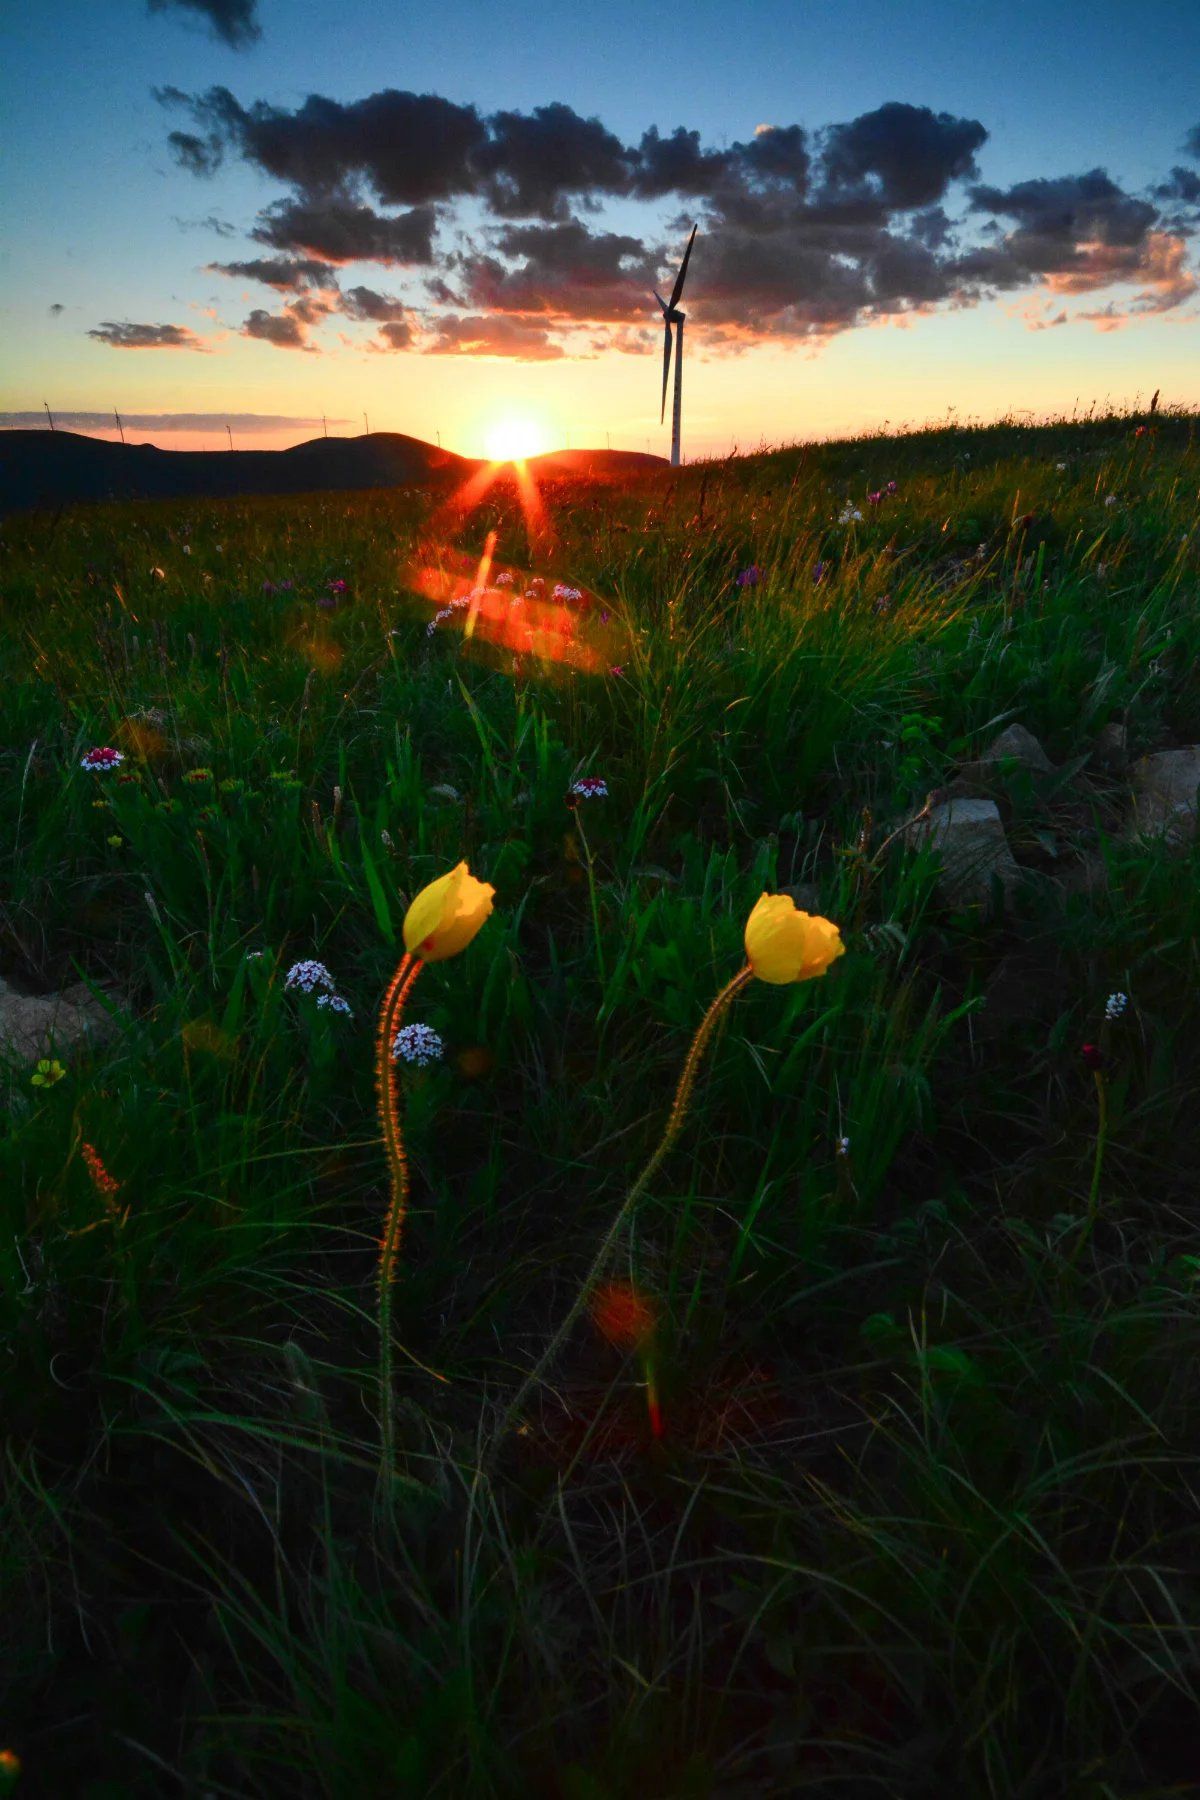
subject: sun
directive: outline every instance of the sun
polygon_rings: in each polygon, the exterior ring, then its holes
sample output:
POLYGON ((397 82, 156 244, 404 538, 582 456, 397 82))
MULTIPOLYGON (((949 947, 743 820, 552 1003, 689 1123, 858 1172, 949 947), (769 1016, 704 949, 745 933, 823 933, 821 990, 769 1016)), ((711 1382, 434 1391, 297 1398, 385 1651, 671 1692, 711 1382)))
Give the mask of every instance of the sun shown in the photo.
POLYGON ((489 460, 496 462, 518 462, 538 454, 546 448, 545 432, 542 426, 529 418, 505 417, 495 421, 486 430, 484 436, 485 453, 489 460))

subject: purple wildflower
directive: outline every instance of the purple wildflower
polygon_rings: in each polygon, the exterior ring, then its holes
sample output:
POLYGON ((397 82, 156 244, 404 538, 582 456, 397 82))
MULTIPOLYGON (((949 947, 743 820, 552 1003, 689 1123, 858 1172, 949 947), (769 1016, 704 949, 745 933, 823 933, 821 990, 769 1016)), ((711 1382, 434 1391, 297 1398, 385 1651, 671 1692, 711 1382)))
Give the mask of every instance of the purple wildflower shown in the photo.
POLYGON ((757 564, 751 564, 736 576, 736 585, 740 587, 755 587, 762 581, 763 571, 757 564))

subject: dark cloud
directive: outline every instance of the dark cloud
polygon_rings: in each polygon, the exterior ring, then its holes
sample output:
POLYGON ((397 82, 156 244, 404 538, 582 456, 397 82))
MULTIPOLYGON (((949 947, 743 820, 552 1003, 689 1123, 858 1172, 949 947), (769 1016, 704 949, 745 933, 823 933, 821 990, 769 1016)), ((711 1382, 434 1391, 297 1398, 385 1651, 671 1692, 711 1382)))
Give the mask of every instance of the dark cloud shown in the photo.
POLYGON ((1174 165, 1166 181, 1154 187, 1151 191, 1155 199, 1165 202, 1177 201, 1190 206, 1200 205, 1200 173, 1186 168, 1181 165, 1174 165))
POLYGON ((336 272, 330 264, 311 258, 291 259, 280 257, 207 264, 207 271, 258 282, 282 292, 300 292, 311 288, 330 289, 337 287, 336 272))
POLYGON ((60 303, 56 302, 49 305, 47 310, 53 316, 61 315, 65 309, 64 303, 60 303))
POLYGON ((822 137, 822 190, 825 200, 834 204, 872 199, 889 211, 906 211, 930 206, 944 198, 951 183, 978 173, 973 155, 989 136, 981 122, 898 102, 889 102, 851 121, 829 127, 822 137))
POLYGON ((560 358, 565 354, 562 346, 554 341, 541 324, 503 316, 470 316, 448 315, 432 321, 433 335, 421 346, 428 354, 461 354, 510 357, 520 360, 548 360, 560 358))
POLYGON ((113 347, 130 349, 153 348, 173 348, 205 351, 208 347, 190 328, 169 324, 151 324, 107 321, 89 331, 87 335, 97 341, 113 347))
POLYGON ((384 216, 365 204, 337 193, 312 200, 297 199, 281 201, 264 211, 251 235, 258 241, 279 249, 298 252, 335 263, 363 260, 389 265, 416 265, 432 263, 436 214, 431 206, 416 207, 403 214, 384 216))
MULTIPOLYGON (((731 351, 767 336, 818 341, 853 327, 1042 287, 1061 297, 1124 282, 1140 287, 1121 317, 1177 308, 1191 292, 1181 246, 1193 223, 1183 209, 1200 205, 1200 177, 1181 165, 1149 197, 1125 190, 1102 169, 995 186, 980 183, 976 158, 988 135, 979 120, 895 100, 812 133, 799 124, 762 124, 746 139, 713 148, 692 128, 650 129, 627 145, 598 120, 559 103, 487 113, 431 95, 387 89, 349 103, 311 93, 295 110, 259 102, 245 107, 224 87, 194 95, 164 88, 158 98, 187 114, 185 129, 170 134, 177 157, 197 174, 211 174, 226 155, 236 155, 289 190, 260 214, 251 236, 296 261, 338 266, 357 260, 429 270, 423 287, 435 309, 418 338, 400 300, 396 317, 375 319, 367 301, 341 301, 346 315, 394 328, 374 346, 542 358, 564 353, 558 335, 579 323, 637 332, 646 321, 650 288, 671 282, 690 222, 701 225, 686 305, 713 347, 731 351), (668 243, 587 223, 606 199, 681 203, 668 243), (484 221, 453 247, 454 203, 474 201, 484 221)), ((306 320, 287 307, 282 325, 293 348, 306 320)), ((1188 137, 1187 152, 1200 158, 1200 125, 1188 137)), ((321 284, 296 281, 290 291, 309 294, 321 284)), ((252 262, 218 266, 249 272, 252 262)))
POLYGON ((1154 206, 1125 192, 1099 167, 1078 175, 1027 180, 1003 190, 986 185, 970 189, 970 202, 973 209, 1013 218, 1024 240, 1073 245, 1085 239, 1109 245, 1133 245, 1141 241, 1157 216, 1154 206))
POLYGON ((342 297, 341 309, 345 316, 356 321, 368 321, 395 324, 407 319, 409 310, 401 300, 380 293, 366 286, 356 286, 345 291, 342 297))
POLYGON ((657 276, 658 260, 638 237, 609 232, 593 233, 578 219, 559 224, 507 225, 491 235, 495 253, 462 259, 457 269, 469 305, 504 312, 533 313, 594 320, 623 320, 643 314, 657 276))
POLYGON ((202 95, 188 96, 173 87, 156 90, 161 104, 187 108, 198 132, 171 134, 170 142, 181 161, 195 172, 211 172, 229 148, 274 178, 311 197, 366 182, 387 205, 420 205, 474 190, 478 182, 471 165, 472 154, 486 142, 486 128, 476 109, 435 96, 387 89, 355 102, 342 103, 314 93, 293 112, 261 102, 244 109, 226 87, 214 87, 202 95))
POLYGON ((415 344, 414 332, 411 324, 406 320, 393 319, 381 323, 378 339, 368 348, 389 352, 408 350, 415 344))
POLYGON ((710 196, 728 176, 731 160, 729 151, 704 150, 701 146, 699 132, 679 126, 666 138, 661 137, 657 127, 652 126, 644 133, 636 155, 631 185, 633 194, 641 198, 660 198, 673 194, 684 196, 710 196))
POLYGON ((1162 240, 1164 236, 1157 206, 1124 190, 1100 167, 1076 175, 1026 180, 1005 189, 979 185, 970 190, 970 207, 1017 221, 1014 228, 995 242, 965 254, 956 264, 957 272, 997 289, 1020 287, 1041 280, 1058 293, 1085 293, 1116 282, 1145 280, 1178 288, 1177 276, 1166 272, 1169 259, 1162 240))
POLYGON ((488 120, 488 137, 473 152, 472 165, 491 210, 500 217, 558 219, 565 216, 568 196, 618 194, 628 191, 633 156, 597 118, 583 118, 567 105, 552 102, 526 115, 515 111, 499 111, 488 120))
POLYGON ((307 341, 305 327, 308 321, 298 316, 294 309, 290 308, 276 316, 263 309, 254 309, 242 324, 242 335, 271 344, 277 347, 315 353, 315 347, 307 341))
POLYGON ((257 0, 149 0, 150 13, 158 13, 172 9, 199 14, 207 20, 212 35, 235 49, 247 48, 261 38, 262 32, 256 17, 257 0))

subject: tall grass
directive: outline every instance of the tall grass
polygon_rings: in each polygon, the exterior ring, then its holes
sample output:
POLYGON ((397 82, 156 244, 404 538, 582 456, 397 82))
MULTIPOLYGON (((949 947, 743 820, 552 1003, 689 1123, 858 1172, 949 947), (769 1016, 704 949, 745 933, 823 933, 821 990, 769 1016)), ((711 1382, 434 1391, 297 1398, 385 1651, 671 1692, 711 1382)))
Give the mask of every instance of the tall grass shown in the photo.
POLYGON ((0 1309, 6 1446, 0 1469, 0 1648, 8 1734, 32 1794, 560 1795, 1164 1793, 1194 1780, 1197 1429, 1200 915, 1197 852, 1124 835, 1124 783, 1091 754, 1102 725, 1124 723, 1133 754, 1200 739, 1197 464, 1188 417, 1159 414, 1153 436, 1126 420, 941 432, 777 452, 614 487, 555 487, 556 554, 534 565, 514 495, 496 489, 461 529, 461 548, 589 588, 627 633, 620 675, 587 676, 491 654, 429 618, 404 573, 428 523, 417 495, 102 507, 2 524, 0 833, 8 847, 0 974, 32 991, 89 979, 116 1011, 117 1033, 46 1089, 11 1063, 0 1152, 0 1309), (742 995, 697 1080, 689 1124, 631 1216, 616 1274, 654 1297, 661 1442, 650 1435, 637 1370, 580 1315, 513 1433, 495 1442, 507 1408, 579 1296, 591 1254, 658 1138, 688 1042, 740 952, 743 921, 762 890, 784 887, 844 927, 848 953, 824 982, 742 995), (407 1013, 441 1033, 448 1059, 405 1084, 411 1196, 391 1297, 396 1481, 385 1530, 372 1504, 378 1455, 374 1279, 387 1182, 374 1117, 372 1026, 412 894, 461 858, 497 888, 495 915, 463 956, 426 970, 407 1013), (1010 719, 1039 735, 1059 772, 1003 771, 995 790, 1024 876, 1011 914, 946 910, 931 857, 892 832, 1010 719), (1131 1002, 1108 1036, 1102 1200, 1095 1206, 1096 1090, 1079 1054, 1116 989, 1131 1002), (283 986, 291 961, 324 960, 355 1015, 334 1016, 283 986), (138 782, 84 775, 80 755, 117 742, 138 782), (88 1173, 84 1142, 120 1184, 118 1229, 88 1173), (584 773, 609 784, 578 818, 563 797, 584 773))

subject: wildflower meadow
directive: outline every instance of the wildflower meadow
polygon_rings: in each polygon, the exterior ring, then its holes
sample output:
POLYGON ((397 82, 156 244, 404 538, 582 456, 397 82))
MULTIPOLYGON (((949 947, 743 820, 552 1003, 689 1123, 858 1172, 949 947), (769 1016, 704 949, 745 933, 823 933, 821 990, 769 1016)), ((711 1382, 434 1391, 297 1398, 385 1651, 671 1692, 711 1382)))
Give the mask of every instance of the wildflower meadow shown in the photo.
POLYGON ((552 1796, 564 1800, 773 1795, 1145 1796, 1193 1791, 1200 1675, 1200 895, 1195 782, 1152 810, 1146 770, 1200 742, 1200 461, 1190 414, 933 429, 590 480, 497 481, 456 510, 416 489, 15 512, 0 523, 0 813, 4 851, 0 1009, 61 1000, 55 1028, 4 1038, 0 1143, 0 1790, 43 1796, 552 1796))

